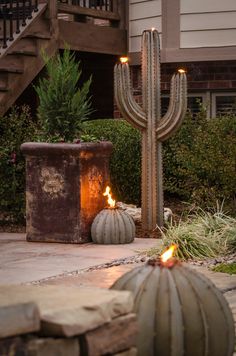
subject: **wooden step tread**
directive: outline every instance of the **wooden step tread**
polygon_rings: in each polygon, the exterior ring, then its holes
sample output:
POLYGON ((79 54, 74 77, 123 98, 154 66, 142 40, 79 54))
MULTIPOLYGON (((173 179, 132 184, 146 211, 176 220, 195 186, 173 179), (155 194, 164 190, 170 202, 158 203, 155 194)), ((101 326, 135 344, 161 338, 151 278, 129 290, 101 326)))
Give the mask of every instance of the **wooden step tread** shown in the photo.
POLYGON ((4 72, 13 73, 22 74, 24 71, 22 67, 13 67, 7 66, 9 67, 3 66, 2 66, 0 62, 0 72, 4 72))
POLYGON ((51 39, 51 37, 50 33, 46 32, 45 33, 41 32, 43 33, 31 32, 33 33, 29 33, 22 37, 25 38, 30 38, 43 39, 47 40, 51 39))
POLYGON ((18 42, 14 44, 8 53, 9 54, 16 54, 30 56, 37 56, 38 52, 38 48, 37 41, 36 39, 26 38, 21 38, 18 42))
POLYGON ((27 50, 21 49, 23 50, 14 50, 11 52, 7 54, 10 55, 20 55, 33 56, 37 56, 38 54, 36 50, 34 51, 27 50))
POLYGON ((5 87, 1 87, 0 85, 0 92, 5 92, 9 91, 9 88, 5 87))

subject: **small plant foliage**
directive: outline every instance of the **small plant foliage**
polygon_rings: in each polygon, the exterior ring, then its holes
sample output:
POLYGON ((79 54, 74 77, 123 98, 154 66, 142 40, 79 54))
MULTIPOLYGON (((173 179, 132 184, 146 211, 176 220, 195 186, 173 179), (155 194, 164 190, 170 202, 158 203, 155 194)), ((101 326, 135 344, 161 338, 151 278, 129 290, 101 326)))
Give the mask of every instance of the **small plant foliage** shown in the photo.
POLYGON ((91 106, 91 101, 89 95, 89 91, 91 83, 91 76, 79 89, 78 85, 82 72, 80 68, 80 62, 76 62, 74 54, 68 49, 65 49, 62 55, 58 54, 50 59, 44 54, 43 55, 46 64, 47 76, 39 80, 39 85, 34 87, 39 97, 40 103, 38 109, 38 115, 42 130, 42 140, 53 142, 58 141, 72 142, 75 139, 79 137, 82 127, 82 122, 87 119, 89 115, 92 111, 91 106))
POLYGON ((212 268, 212 270, 216 272, 227 273, 231 275, 236 274, 236 263, 222 263, 212 268))
POLYGON ((17 222, 23 222, 25 214, 25 160, 20 150, 20 145, 26 141, 33 141, 37 139, 38 129, 37 123, 32 120, 29 107, 24 106, 21 108, 13 108, 10 114, 5 116, 0 119, 0 201, 0 221, 17 222))

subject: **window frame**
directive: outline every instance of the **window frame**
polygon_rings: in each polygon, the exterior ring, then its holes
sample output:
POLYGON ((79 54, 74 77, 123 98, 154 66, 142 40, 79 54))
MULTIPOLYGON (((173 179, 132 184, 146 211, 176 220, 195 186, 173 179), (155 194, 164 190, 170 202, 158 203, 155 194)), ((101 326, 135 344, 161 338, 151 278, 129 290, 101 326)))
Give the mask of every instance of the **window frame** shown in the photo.
POLYGON ((216 102, 216 98, 219 97, 223 97, 234 96, 236 99, 236 92, 211 92, 211 117, 214 118, 215 118, 217 113, 216 102))

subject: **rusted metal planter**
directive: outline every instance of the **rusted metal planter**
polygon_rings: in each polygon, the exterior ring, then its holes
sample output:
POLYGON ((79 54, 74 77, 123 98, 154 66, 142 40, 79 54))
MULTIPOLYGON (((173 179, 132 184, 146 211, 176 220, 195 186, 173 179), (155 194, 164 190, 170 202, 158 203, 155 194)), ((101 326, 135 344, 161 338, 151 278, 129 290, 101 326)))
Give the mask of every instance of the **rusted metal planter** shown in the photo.
POLYGON ((70 144, 60 143, 56 144, 46 143, 26 143, 22 144, 21 149, 26 159, 26 237, 28 241, 56 242, 71 243, 83 243, 91 241, 90 232, 92 221, 98 213, 104 206, 104 198, 102 193, 109 180, 109 160, 112 150, 112 143, 108 142, 102 142, 100 143, 90 143, 70 144))

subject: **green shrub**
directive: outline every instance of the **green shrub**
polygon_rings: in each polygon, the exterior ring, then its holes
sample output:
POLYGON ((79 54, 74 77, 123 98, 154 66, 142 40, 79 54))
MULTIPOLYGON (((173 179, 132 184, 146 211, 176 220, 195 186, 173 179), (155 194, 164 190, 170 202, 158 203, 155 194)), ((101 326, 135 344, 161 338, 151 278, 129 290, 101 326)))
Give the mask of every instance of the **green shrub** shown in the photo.
MULTIPOLYGON (((214 206, 217 200, 224 201, 225 210, 231 207, 231 213, 235 207, 236 165, 236 117, 225 117, 207 120, 204 111, 194 119, 188 114, 185 119, 183 125, 173 138, 164 143, 164 181, 165 195, 172 194, 183 200, 193 203, 204 208, 208 206, 214 206)), ((112 187, 116 198, 125 202, 140 205, 141 185, 141 134, 123 120, 98 120, 83 122, 83 133, 81 137, 84 141, 100 139, 113 141, 114 148, 110 166, 112 187)), ((1 181, 0 188, 0 212, 6 212, 12 217, 22 219, 24 212, 24 161, 19 150, 20 144, 26 141, 34 141, 37 137, 35 124, 32 120, 27 108, 23 108, 22 112, 15 108, 10 116, 2 118, 0 122, 0 177, 1 181), (11 164, 11 155, 16 152, 16 164, 11 164)), ((232 247, 236 247, 236 240, 232 239, 232 247)))
POLYGON ((38 116, 40 121, 42 132, 42 140, 51 141, 61 141, 70 142, 79 137, 83 120, 86 120, 91 112, 91 101, 89 95, 89 90, 91 82, 91 78, 87 81, 78 89, 78 85, 82 72, 80 68, 80 62, 77 62, 73 53, 71 53, 69 49, 65 49, 62 55, 58 54, 51 58, 47 58, 45 54, 43 55, 46 65, 47 77, 40 79, 39 84, 35 89, 39 97, 40 101, 38 109, 38 116))
POLYGON ((37 127, 36 123, 32 121, 31 115, 28 107, 24 106, 20 109, 15 107, 8 116, 5 116, 0 119, 0 222, 21 222, 24 220, 25 210, 25 161, 20 151, 20 146, 23 142, 30 141, 35 141, 37 133, 37 127))
POLYGON ((184 200, 192 202, 203 207, 214 206, 217 201, 225 201, 225 206, 235 210, 236 163, 236 117, 223 117, 211 119, 207 119, 204 110, 197 117, 192 118, 190 114, 187 115, 181 128, 174 137, 164 144, 164 177, 165 191, 176 194, 184 200))
POLYGON ((109 119, 105 120, 101 120, 87 121, 83 126, 86 133, 97 137, 101 140, 110 140, 113 144, 113 152, 110 163, 110 168, 112 188, 116 199, 121 200, 127 203, 140 204, 140 191, 141 187, 140 174, 141 176, 140 167, 141 158, 140 153, 140 133, 125 121, 109 119))
MULTIPOLYGON (((236 117, 226 117, 211 119, 206 119, 206 115, 203 110, 198 116, 194 118, 188 113, 181 128, 173 138, 164 143, 163 157, 164 165, 164 185, 165 193, 177 195, 181 199, 202 207, 215 206, 216 201, 225 201, 225 207, 235 209, 236 164, 235 160, 236 154, 236 117)), ((85 129, 89 134, 93 134, 100 139, 104 138, 112 141, 114 145, 114 151, 111 162, 111 179, 119 198, 125 201, 140 204, 140 174, 141 170, 140 165, 140 133, 122 120, 97 120, 86 122, 85 129)))

